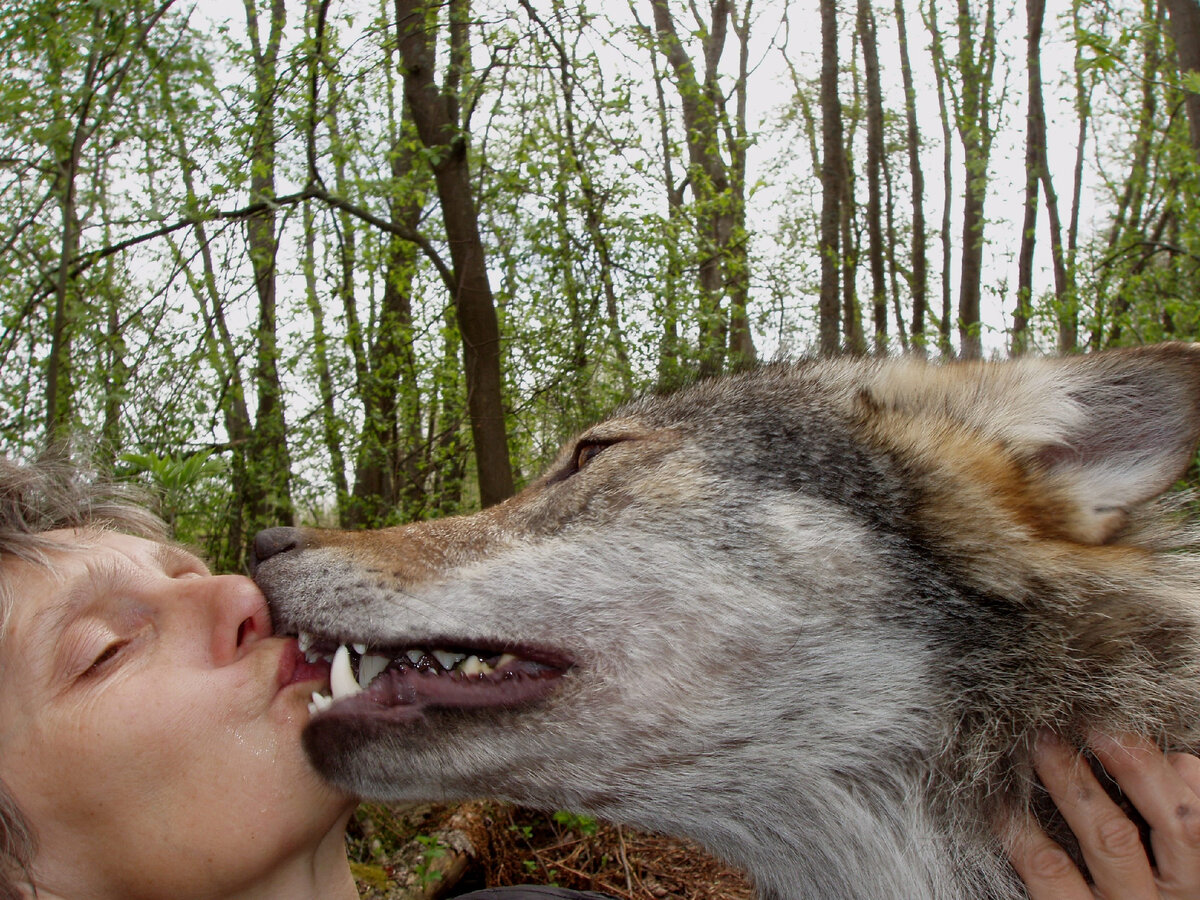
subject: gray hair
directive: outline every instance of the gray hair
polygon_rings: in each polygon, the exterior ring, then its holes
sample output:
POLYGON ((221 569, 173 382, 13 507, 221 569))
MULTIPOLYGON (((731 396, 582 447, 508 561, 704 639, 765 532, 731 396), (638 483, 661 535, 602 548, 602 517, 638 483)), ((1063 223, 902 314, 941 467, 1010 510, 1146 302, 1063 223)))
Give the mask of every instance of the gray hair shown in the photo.
MULTIPOLYGON (((32 463, 22 464, 0 457, 0 629, 19 598, 13 595, 5 564, 14 559, 50 567, 50 551, 63 551, 64 543, 47 538, 46 531, 74 528, 104 531, 118 531, 153 540, 167 540, 167 527, 149 508, 149 496, 134 485, 115 482, 84 463, 72 460, 70 453, 62 448, 46 452, 32 463)), ((0 900, 19 900, 18 879, 31 883, 29 872, 36 849, 36 836, 4 784, 0 781, 0 900)))

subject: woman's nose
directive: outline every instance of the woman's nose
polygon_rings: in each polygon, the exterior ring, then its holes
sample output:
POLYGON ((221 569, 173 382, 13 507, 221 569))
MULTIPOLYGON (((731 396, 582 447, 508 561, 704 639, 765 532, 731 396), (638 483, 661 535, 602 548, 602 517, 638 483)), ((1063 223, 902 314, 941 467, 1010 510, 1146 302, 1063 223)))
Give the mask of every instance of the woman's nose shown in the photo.
POLYGON ((222 665, 239 660, 253 643, 272 634, 270 616, 265 599, 255 583, 248 578, 238 575, 208 576, 197 581, 193 589, 205 592, 200 600, 210 610, 212 634, 211 652, 214 665, 222 665))

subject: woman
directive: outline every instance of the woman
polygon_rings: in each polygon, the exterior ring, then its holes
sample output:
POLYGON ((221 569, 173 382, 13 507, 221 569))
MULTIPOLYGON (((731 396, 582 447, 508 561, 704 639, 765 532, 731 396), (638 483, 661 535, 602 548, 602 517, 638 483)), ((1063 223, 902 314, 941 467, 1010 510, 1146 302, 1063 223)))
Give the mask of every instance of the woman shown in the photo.
MULTIPOLYGON (((0 678, 0 852, 4 861, 0 896, 52 898, 288 898, 292 900, 349 900, 357 896, 344 851, 344 830, 356 801, 324 784, 307 764, 299 740, 314 682, 287 639, 273 637, 265 601, 253 582, 240 576, 213 576, 198 558, 166 542, 162 524, 119 488, 83 478, 64 464, 23 467, 0 461, 0 678)), ((1038 770, 1080 838, 1097 883, 1095 896, 1200 898, 1200 762, 1188 756, 1169 760, 1152 748, 1097 750, 1153 826, 1159 883, 1133 828, 1066 749, 1045 740, 1038 770)), ((1013 846, 1013 859, 1035 900, 1094 896, 1080 874, 1037 828, 1030 828, 1013 846)))

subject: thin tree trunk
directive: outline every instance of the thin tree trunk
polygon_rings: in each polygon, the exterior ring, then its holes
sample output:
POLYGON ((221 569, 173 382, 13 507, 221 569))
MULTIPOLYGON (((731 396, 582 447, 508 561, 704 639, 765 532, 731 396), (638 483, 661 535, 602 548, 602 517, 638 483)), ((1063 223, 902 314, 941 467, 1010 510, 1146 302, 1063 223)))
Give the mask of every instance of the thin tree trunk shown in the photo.
MULTIPOLYGON (((633 391, 632 366, 621 328, 619 303, 616 291, 610 241, 603 221, 603 200, 596 188, 592 174, 584 163, 576 133, 578 114, 575 104, 575 74, 564 41, 549 28, 528 0, 520 0, 522 6, 539 27, 556 52, 559 69, 558 75, 564 106, 562 123, 566 149, 565 162, 569 171, 578 177, 586 229, 596 252, 601 285, 605 301, 606 322, 609 336, 609 344, 616 358, 620 379, 626 394, 633 391)), ((562 214, 566 213, 566 204, 561 204, 562 214)))
POLYGON ((346 510, 349 494, 344 455, 339 434, 339 422, 336 408, 333 383, 328 357, 328 340, 324 324, 324 315, 316 275, 316 233, 311 206, 306 203, 303 209, 305 297, 312 321, 311 353, 320 401, 322 438, 330 458, 330 475, 334 485, 336 510, 339 524, 346 527, 346 510))
MULTIPOLYGON (((1141 240, 1143 235, 1143 210, 1151 174, 1151 163, 1158 134, 1158 81, 1164 61, 1162 49, 1164 6, 1156 0, 1143 0, 1144 21, 1155 25, 1142 29, 1142 67, 1141 78, 1142 94, 1128 176, 1109 230, 1107 245, 1110 257, 1128 243, 1141 240)), ((1124 281, 1115 290, 1116 298, 1108 317, 1110 323, 1108 342, 1115 345, 1121 341, 1125 324, 1124 317, 1130 305, 1124 281)), ((1109 272, 1114 267, 1104 267, 1098 292, 1102 296, 1108 295, 1109 272)), ((1093 337, 1093 343, 1103 344, 1103 338, 1093 337)))
POLYGON ((924 210, 924 178, 920 158, 920 135, 918 127, 915 90, 909 57, 905 15, 902 0, 895 0, 895 15, 897 24, 902 80, 905 97, 907 147, 912 195, 912 234, 910 287, 912 298, 912 314, 910 328, 912 349, 924 356, 926 344, 925 326, 927 307, 927 287, 926 230, 924 210))
POLYGON ((951 203, 953 185, 952 170, 952 129, 947 94, 948 74, 935 0, 929 0, 929 10, 925 22, 931 36, 931 47, 942 135, 943 161, 942 165, 943 183, 943 198, 942 215, 939 232, 942 251, 941 291, 942 295, 941 312, 939 319, 939 342, 941 354, 945 357, 953 356, 953 347, 951 341, 951 289, 950 285, 952 256, 951 221, 951 203))
POLYGON ((1024 212, 1018 257, 1017 307, 1014 313, 1011 343, 1011 351, 1014 356, 1024 355, 1029 348, 1029 327, 1033 298, 1032 276, 1036 241, 1037 212, 1045 127, 1042 115, 1040 64, 1040 47, 1045 0, 1026 0, 1027 40, 1026 57, 1027 79, 1027 93, 1024 212))
POLYGON ((985 215, 991 142, 994 133, 991 118, 993 100, 991 95, 996 47, 994 0, 988 0, 977 53, 975 46, 972 11, 967 0, 958 0, 958 50, 956 58, 962 89, 956 116, 960 138, 964 150, 965 180, 962 227, 958 326, 961 352, 964 358, 980 358, 982 354, 981 316, 982 266, 985 241, 985 215))
POLYGON ((642 23, 634 0, 630 0, 630 8, 649 49, 655 95, 662 161, 662 181, 667 203, 667 215, 665 243, 666 266, 660 291, 656 292, 656 311, 661 321, 662 333, 658 348, 656 382, 659 390, 677 387, 683 378, 680 357, 680 337, 678 328, 680 303, 679 291, 683 275, 684 260, 680 251, 680 237, 684 229, 684 185, 677 182, 674 170, 673 144, 670 137, 670 120, 664 84, 667 75, 659 66, 660 43, 652 29, 642 23))
POLYGON ((436 63, 435 43, 437 6, 423 0, 396 0, 396 14, 406 96, 421 143, 435 152, 432 164, 457 286, 454 302, 462 343, 468 402, 482 505, 489 506, 505 499, 514 493, 513 472, 508 449, 500 359, 500 333, 478 221, 467 153, 467 138, 458 120, 456 69, 466 51, 458 36, 465 33, 466 12, 464 0, 451 0, 450 9, 452 40, 450 69, 447 73, 445 90, 439 90, 434 79, 436 63))
POLYGON ((835 0, 820 0, 822 61, 820 83, 822 118, 822 154, 821 171, 822 203, 820 233, 818 246, 821 266, 821 290, 818 309, 819 351, 823 356, 837 355, 841 349, 841 327, 839 281, 842 251, 840 246, 841 202, 845 192, 841 107, 838 91, 838 33, 837 6, 835 0))
MULTIPOLYGON (((254 381, 258 399, 248 455, 250 474, 243 494, 249 511, 251 532, 277 524, 290 524, 294 514, 290 496, 290 466, 283 403, 283 392, 278 372, 277 313, 277 259, 278 245, 275 214, 270 206, 246 221, 247 243, 259 308, 256 336, 254 381)), ((276 143, 275 94, 277 87, 277 64, 285 23, 285 0, 270 0, 268 37, 265 44, 261 41, 255 0, 245 0, 247 23, 254 59, 254 118, 249 160, 251 203, 275 198, 276 143)))
MULTIPOLYGON (((1090 114, 1090 88, 1085 85, 1084 77, 1085 69, 1082 56, 1083 48, 1081 42, 1076 42, 1074 70, 1075 104, 1078 124, 1070 216, 1067 234, 1066 262, 1067 292, 1078 323, 1078 303, 1076 270, 1079 224, 1083 192, 1083 179, 1090 114)), ((1072 0, 1072 24, 1078 31, 1080 6, 1085 0, 1072 0)))
POLYGON ((733 29, 738 38, 739 50, 738 78, 735 85, 736 109, 732 122, 721 104, 726 128, 726 143, 729 149, 731 189, 734 223, 729 245, 725 254, 725 279, 730 298, 729 331, 729 352, 730 368, 735 371, 751 367, 758 359, 748 312, 750 284, 749 234, 746 223, 746 152, 750 142, 747 126, 748 86, 750 54, 750 29, 752 0, 747 0, 740 19, 735 6, 730 12, 733 29))
POLYGON ((867 220, 869 245, 868 250, 872 284, 872 320, 874 328, 874 352, 880 356, 886 355, 888 345, 887 322, 887 293, 883 231, 882 171, 884 163, 884 120, 875 21, 869 0, 858 0, 858 30, 863 53, 866 94, 868 197, 867 220))
MULTIPOLYGON (((209 537, 208 554, 216 569, 231 570, 239 567, 246 536, 243 498, 249 476, 246 459, 251 425, 242 373, 238 366, 240 356, 224 314, 224 296, 217 283, 217 270, 207 229, 203 222, 197 222, 192 229, 199 249, 201 271, 199 276, 192 276, 190 266, 181 265, 205 319, 205 341, 208 360, 223 389, 217 401, 222 416, 228 442, 231 499, 225 522, 223 547, 216 533, 209 537)), ((196 208, 199 202, 193 173, 200 167, 191 159, 189 142, 174 110, 168 68, 156 60, 154 70, 178 158, 188 208, 196 208)), ((181 250, 172 244, 173 254, 178 264, 184 258, 181 250)))
POLYGON ((717 67, 726 39, 730 14, 730 0, 712 0, 711 21, 705 24, 703 53, 705 61, 703 81, 697 76, 695 65, 684 49, 667 0, 651 0, 656 32, 665 56, 676 79, 689 156, 689 182, 697 203, 696 216, 700 249, 699 277, 700 297, 700 374, 716 374, 724 369, 729 326, 726 312, 721 307, 726 291, 724 264, 735 229, 735 198, 731 192, 729 171, 720 154, 717 67))

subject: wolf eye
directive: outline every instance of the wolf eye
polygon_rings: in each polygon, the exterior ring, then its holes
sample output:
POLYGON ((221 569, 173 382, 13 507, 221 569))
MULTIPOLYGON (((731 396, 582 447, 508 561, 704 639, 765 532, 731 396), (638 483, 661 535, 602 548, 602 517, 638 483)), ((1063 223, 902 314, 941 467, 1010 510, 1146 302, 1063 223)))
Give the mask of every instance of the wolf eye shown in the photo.
POLYGON ((576 471, 581 470, 604 450, 616 442, 610 441, 583 441, 576 447, 574 459, 574 467, 576 471))

